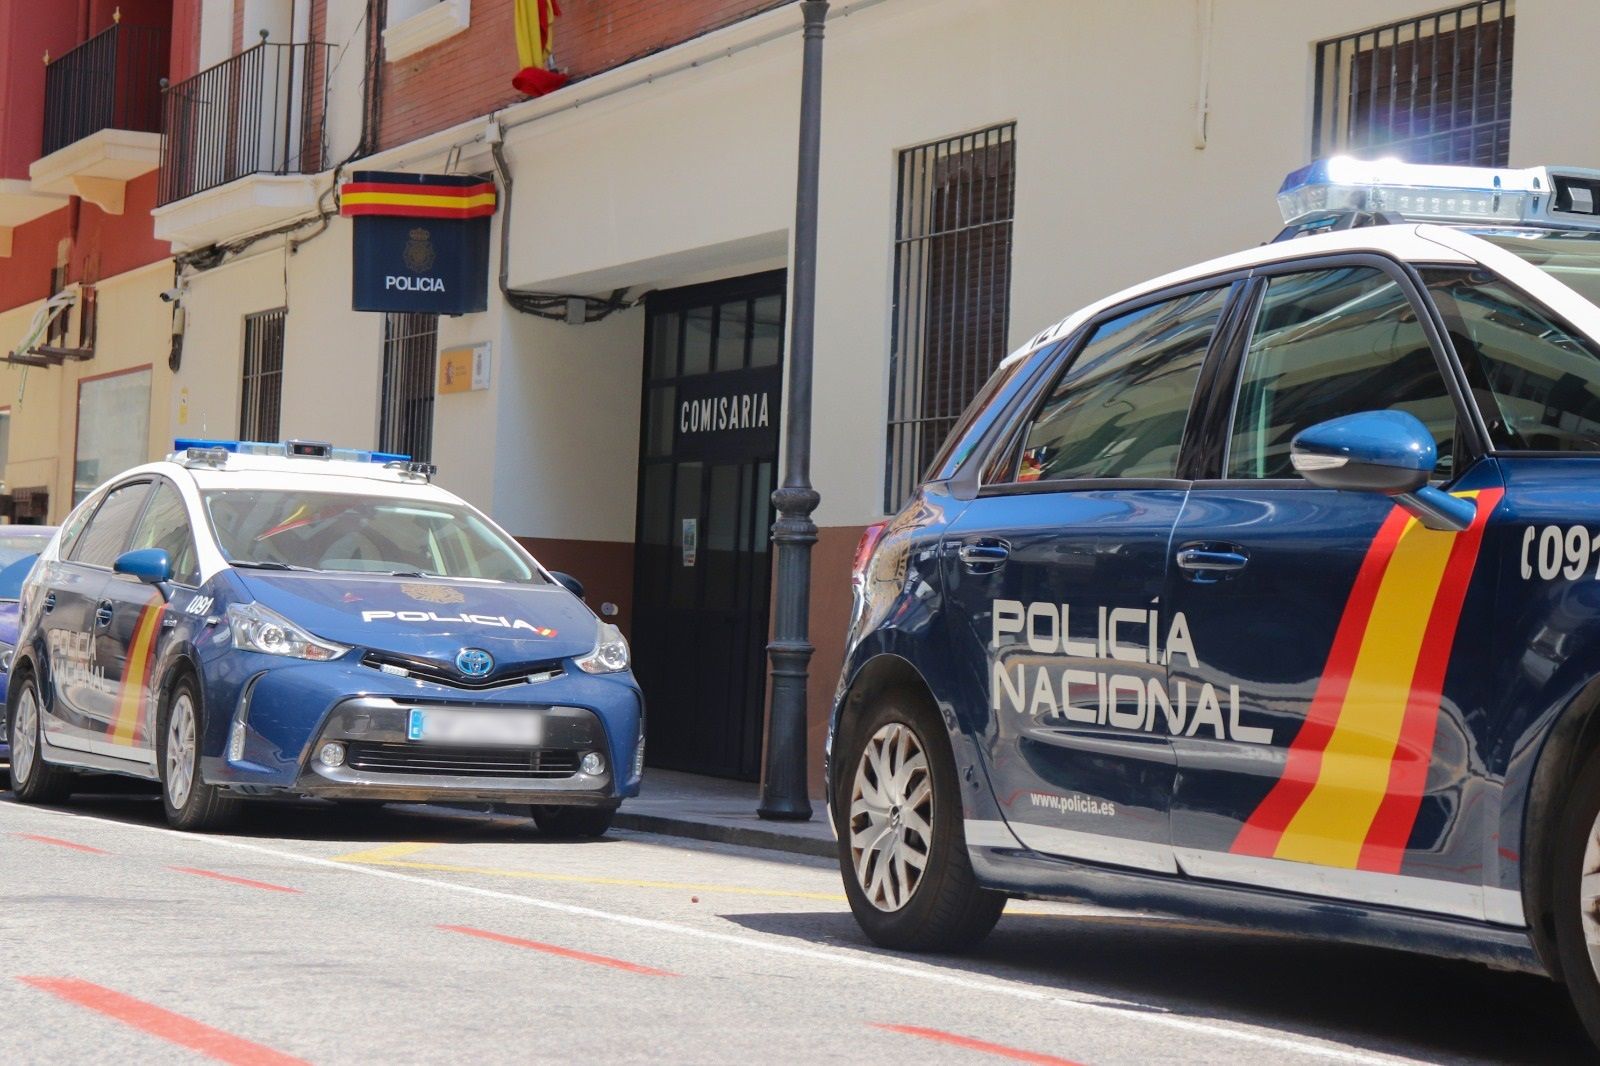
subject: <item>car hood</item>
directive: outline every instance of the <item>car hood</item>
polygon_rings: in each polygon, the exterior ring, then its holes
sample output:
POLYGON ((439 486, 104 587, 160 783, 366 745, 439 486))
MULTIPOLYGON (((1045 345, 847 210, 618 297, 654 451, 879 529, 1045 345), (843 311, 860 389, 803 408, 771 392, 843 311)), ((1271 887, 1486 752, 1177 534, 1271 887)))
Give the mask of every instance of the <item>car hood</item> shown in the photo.
POLYGON ((235 570, 238 577, 253 598, 319 637, 345 644, 453 666, 457 653, 468 646, 488 651, 496 660, 495 675, 517 666, 588 654, 595 646, 599 622, 581 601, 559 585, 538 586, 360 575, 235 570))

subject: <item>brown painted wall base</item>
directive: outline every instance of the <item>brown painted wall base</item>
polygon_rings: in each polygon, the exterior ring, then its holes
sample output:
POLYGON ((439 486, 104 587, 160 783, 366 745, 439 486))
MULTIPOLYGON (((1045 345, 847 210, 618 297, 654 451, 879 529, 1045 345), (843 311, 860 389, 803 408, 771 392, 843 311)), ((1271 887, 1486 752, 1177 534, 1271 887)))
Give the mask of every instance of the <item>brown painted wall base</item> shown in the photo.
POLYGON ((634 545, 629 542, 618 542, 518 537, 518 541, 548 569, 568 573, 583 584, 589 606, 598 614, 605 602, 616 603, 618 615, 610 619, 631 639, 633 581, 634 577, 634 545))

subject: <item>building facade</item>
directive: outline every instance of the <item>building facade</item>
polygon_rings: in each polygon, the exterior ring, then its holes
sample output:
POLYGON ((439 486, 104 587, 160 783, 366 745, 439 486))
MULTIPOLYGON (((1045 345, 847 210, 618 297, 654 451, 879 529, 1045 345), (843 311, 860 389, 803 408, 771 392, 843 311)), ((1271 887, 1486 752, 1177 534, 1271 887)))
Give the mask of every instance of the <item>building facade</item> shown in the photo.
MULTIPOLYGON (((776 0, 567 0, 555 26, 554 63, 571 81, 536 99, 518 92, 515 0, 199 0, 173 8, 173 82, 164 95, 163 160, 152 190, 127 194, 127 215, 153 209, 153 235, 174 251, 183 328, 170 379, 152 390, 151 435, 318 439, 411 453, 439 465, 439 481, 484 509, 552 567, 576 574, 630 635, 649 700, 652 763, 746 779, 759 773, 772 581, 768 533, 781 438, 800 65, 799 8, 776 0), (455 316, 353 310, 359 220, 340 215, 342 192, 355 174, 476 175, 492 186, 485 309, 455 316)), ((812 480, 821 494, 813 587, 812 769, 815 773, 849 610, 849 565, 863 529, 898 508, 950 425, 1002 356, 1081 304, 1146 277, 1272 237, 1280 178, 1314 156, 1344 150, 1440 162, 1600 164, 1600 131, 1573 107, 1571 78, 1600 23, 1600 8, 1583 0, 1486 0, 1461 6, 1402 0, 1287 5, 1266 0, 834 0, 826 36, 812 480)), ((26 313, 21 303, 0 325, 11 336, 26 313)))

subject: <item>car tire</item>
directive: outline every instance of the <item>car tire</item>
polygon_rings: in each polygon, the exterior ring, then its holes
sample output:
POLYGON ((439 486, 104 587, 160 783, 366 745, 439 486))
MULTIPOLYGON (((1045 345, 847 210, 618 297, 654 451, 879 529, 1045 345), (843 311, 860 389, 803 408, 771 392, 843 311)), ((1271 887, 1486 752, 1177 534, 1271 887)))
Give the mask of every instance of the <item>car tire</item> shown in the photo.
POLYGON ((617 807, 590 807, 563 805, 532 805, 531 814, 541 833, 547 836, 570 839, 590 839, 602 837, 609 831, 616 813, 617 807))
POLYGON ((962 950, 976 944, 994 927, 1006 903, 1007 895, 979 886, 966 849, 959 782, 943 722, 925 700, 901 691, 890 691, 880 697, 849 731, 841 750, 833 803, 840 864, 849 905, 859 925, 871 940, 882 947, 913 952, 962 950))
POLYGON ((168 824, 175 829, 198 832, 214 831, 226 827, 237 817, 242 803, 238 798, 225 795, 220 789, 203 781, 200 771, 200 741, 204 734, 204 713, 198 687, 191 675, 184 674, 171 683, 158 715, 156 754, 164 810, 168 824))
POLYGON ((31 804, 57 804, 70 798, 74 776, 70 770, 50 765, 44 759, 42 749, 42 726, 43 706, 32 673, 12 679, 14 698, 9 701, 7 731, 10 741, 10 780, 12 793, 19 802, 31 804))

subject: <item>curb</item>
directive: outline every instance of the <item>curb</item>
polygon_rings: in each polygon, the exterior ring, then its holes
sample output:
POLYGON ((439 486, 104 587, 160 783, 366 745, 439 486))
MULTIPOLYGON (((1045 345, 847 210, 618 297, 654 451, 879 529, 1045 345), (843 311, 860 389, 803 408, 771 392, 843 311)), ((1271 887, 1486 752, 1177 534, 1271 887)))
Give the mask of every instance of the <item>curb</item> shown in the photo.
POLYGON ((829 859, 837 858, 836 846, 832 839, 816 839, 753 827, 698 822, 658 815, 629 812, 625 806, 617 812, 613 823, 615 827, 711 842, 758 848, 829 859))

